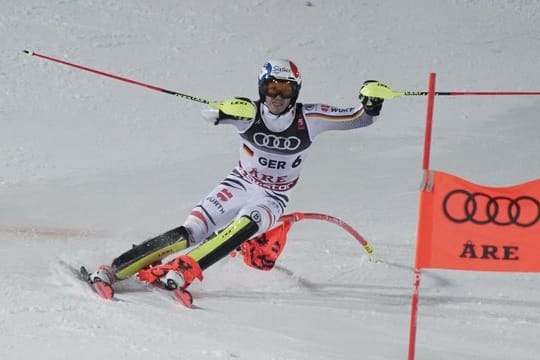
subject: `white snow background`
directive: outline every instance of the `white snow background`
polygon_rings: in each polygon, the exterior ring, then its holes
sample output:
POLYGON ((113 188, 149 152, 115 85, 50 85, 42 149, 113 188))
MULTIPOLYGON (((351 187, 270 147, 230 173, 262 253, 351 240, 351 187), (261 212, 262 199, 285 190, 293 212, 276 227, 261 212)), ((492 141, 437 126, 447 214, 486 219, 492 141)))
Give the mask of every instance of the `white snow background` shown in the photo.
MULTIPOLYGON (((535 0, 495 1, 361 1, 286 1, 2 0, 0 16, 0 287, 0 359, 385 359, 406 359, 426 103, 425 97, 404 97, 387 101, 376 125, 354 131, 328 133, 318 138, 288 210, 321 212, 340 217, 352 225, 371 242, 382 262, 370 263, 361 246, 337 225, 309 220, 294 225, 276 271, 262 272, 245 267, 240 259, 227 258, 207 270, 204 282, 191 285, 197 308, 189 310, 172 301, 167 294, 151 290, 131 279, 118 287, 118 302, 102 301, 68 272, 62 262, 96 268, 136 243, 181 224, 192 207, 220 181, 237 162, 238 140, 233 127, 211 125, 200 118, 201 105, 22 54, 27 49, 197 97, 220 100, 236 96, 257 97, 257 76, 261 65, 269 58, 288 57, 297 62, 304 79, 300 102, 321 102, 344 107, 357 104, 357 92, 364 79, 378 79, 398 90, 426 90, 429 71, 438 73, 438 91, 539 91, 538 63, 540 44, 540 2, 535 0)), ((538 360, 540 329, 538 274, 423 271, 418 324, 417 359, 511 359, 538 360)), ((448 96, 436 98, 431 166, 482 184, 500 187, 540 178, 540 97, 448 96)))

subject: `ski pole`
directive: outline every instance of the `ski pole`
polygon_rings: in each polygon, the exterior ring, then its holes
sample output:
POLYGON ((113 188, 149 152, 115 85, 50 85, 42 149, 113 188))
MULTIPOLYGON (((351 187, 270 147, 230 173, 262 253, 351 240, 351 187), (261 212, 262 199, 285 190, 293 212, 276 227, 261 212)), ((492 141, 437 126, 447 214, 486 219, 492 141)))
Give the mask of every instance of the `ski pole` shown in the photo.
POLYGON ((304 219, 321 220, 329 222, 339 226, 351 235, 361 244, 368 255, 372 261, 375 259, 375 250, 367 240, 357 231, 350 225, 344 221, 336 217, 330 215, 318 213, 293 212, 293 213, 282 215, 278 221, 293 223, 304 219))
MULTIPOLYGON (((29 50, 22 50, 26 55, 38 57, 47 60, 92 73, 128 83, 131 84, 141 86, 153 90, 176 96, 182 99, 209 105, 214 108, 221 110, 227 110, 227 106, 231 104, 230 102, 223 102, 213 101, 174 91, 165 89, 160 87, 144 83, 116 75, 66 61, 29 50)), ((243 113, 238 115, 245 118, 251 118, 255 117, 255 109, 249 101, 236 98, 235 101, 235 105, 242 105, 243 109, 243 113)), ((234 109, 238 112, 238 106, 234 109)))
MULTIPOLYGON (((382 83, 378 82, 373 82, 365 85, 361 88, 360 93, 365 96, 372 97, 376 97, 386 99, 390 99, 405 96, 424 96, 428 95, 428 91, 397 91, 382 83)), ((435 92, 435 95, 442 96, 476 95, 540 95, 540 91, 452 91, 450 92, 435 92)))

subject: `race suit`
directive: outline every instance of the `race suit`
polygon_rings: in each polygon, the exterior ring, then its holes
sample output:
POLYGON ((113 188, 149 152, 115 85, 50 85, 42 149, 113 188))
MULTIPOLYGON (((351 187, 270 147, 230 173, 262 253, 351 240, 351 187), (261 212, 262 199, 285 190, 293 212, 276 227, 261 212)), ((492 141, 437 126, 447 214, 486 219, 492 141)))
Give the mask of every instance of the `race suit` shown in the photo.
POLYGON ((238 120, 230 118, 218 118, 219 114, 218 110, 210 109, 203 111, 203 116, 216 124, 229 124, 236 127, 241 140, 239 163, 220 184, 213 189, 190 213, 184 224, 190 235, 190 246, 199 243, 227 225, 239 216, 247 215, 258 224, 261 234, 276 224, 288 204, 290 196, 297 182, 313 141, 321 133, 331 130, 348 130, 368 126, 374 123, 376 117, 366 114, 361 105, 357 107, 340 108, 323 104, 307 104, 297 103, 286 113, 278 116, 270 113, 265 104, 256 101, 257 111, 255 118, 251 120, 238 120))

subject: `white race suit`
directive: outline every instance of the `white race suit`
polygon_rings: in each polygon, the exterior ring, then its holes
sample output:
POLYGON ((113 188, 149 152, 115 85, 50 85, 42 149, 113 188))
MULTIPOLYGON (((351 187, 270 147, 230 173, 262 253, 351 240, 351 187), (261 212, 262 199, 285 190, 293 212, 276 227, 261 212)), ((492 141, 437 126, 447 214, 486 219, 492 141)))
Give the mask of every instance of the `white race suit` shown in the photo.
POLYGON ((230 118, 218 119, 219 114, 218 110, 210 109, 203 111, 203 117, 217 124, 230 124, 236 127, 241 140, 239 162, 223 181, 217 186, 191 211, 184 224, 190 235, 190 245, 195 245, 226 226, 237 217, 247 215, 258 224, 260 234, 273 226, 284 212, 293 189, 297 182, 313 141, 321 133, 331 130, 348 130, 368 126, 374 123, 376 117, 366 114, 362 106, 343 108, 322 104, 307 104, 297 103, 286 113, 278 116, 270 113, 265 104, 256 101, 257 111, 255 118, 251 120, 238 120, 230 118))

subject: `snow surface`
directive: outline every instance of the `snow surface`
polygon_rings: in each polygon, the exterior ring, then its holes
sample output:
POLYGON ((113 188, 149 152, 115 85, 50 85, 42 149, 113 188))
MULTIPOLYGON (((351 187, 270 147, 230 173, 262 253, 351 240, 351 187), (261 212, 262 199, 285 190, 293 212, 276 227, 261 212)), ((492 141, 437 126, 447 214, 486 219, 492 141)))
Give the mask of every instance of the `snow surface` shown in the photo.
MULTIPOLYGON (((0 359, 406 359, 425 115, 425 97, 404 97, 385 102, 382 118, 373 126, 355 131, 330 133, 318 139, 288 210, 324 212, 342 218, 358 229, 373 245, 383 262, 371 263, 357 242, 335 225, 307 220, 294 225, 276 271, 260 272, 246 268, 239 259, 226 259, 207 270, 205 281, 192 286, 197 308, 188 311, 164 294, 150 290, 130 279, 120 286, 117 302, 101 301, 71 275, 63 263, 93 267, 109 261, 133 244, 181 224, 191 207, 220 181, 237 161, 237 139, 233 127, 215 127, 200 119, 201 105, 24 55, 20 50, 27 49, 170 89, 210 99, 257 95, 256 75, 267 58, 288 57, 297 61, 304 78, 301 101, 347 106, 357 103, 356 94, 362 81, 376 78, 399 90, 426 90, 428 72, 437 72, 439 91, 482 90, 539 90, 540 4, 537 0, 491 1, 350 1, 219 1, 3 0, 0 16, 1 47, 0 70, 0 280, 0 359)), ((423 271, 418 328, 417 359, 539 359, 540 293, 537 274, 423 271)), ((437 97, 431 166, 491 186, 515 184, 540 177, 540 97, 437 97)))

